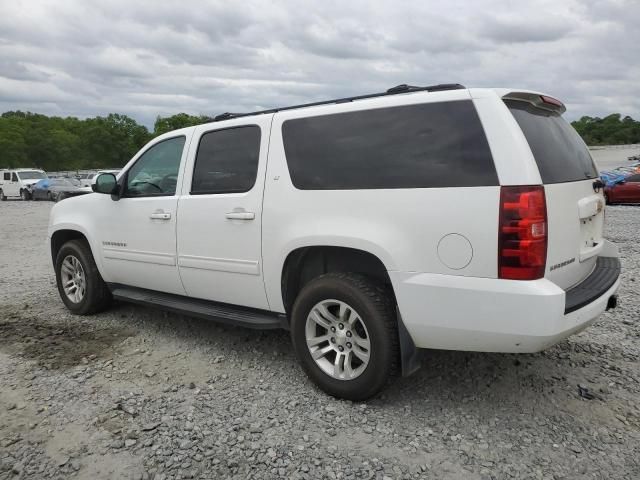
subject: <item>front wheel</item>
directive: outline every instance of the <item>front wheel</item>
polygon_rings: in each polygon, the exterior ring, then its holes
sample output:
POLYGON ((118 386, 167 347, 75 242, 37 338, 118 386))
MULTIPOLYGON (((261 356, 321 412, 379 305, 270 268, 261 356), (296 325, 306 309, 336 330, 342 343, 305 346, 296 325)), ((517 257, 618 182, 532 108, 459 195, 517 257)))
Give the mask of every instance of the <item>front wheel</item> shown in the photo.
POLYGON ((320 276, 308 283, 299 294, 293 306, 291 318, 291 332, 293 344, 298 358, 307 375, 325 392, 334 396, 356 401, 366 400, 380 391, 391 376, 397 374, 399 362, 399 345, 396 314, 392 296, 387 289, 363 275, 351 273, 331 273, 320 276))
POLYGON ((7 199, 7 198, 4 193, 2 189, 0 189, 0 201, 6 201, 7 199))
POLYGON ((27 201, 31 199, 31 196, 27 190, 23 189, 20 193, 21 198, 23 201, 27 201))
POLYGON ((68 309, 74 314, 85 315, 101 311, 109 305, 112 297, 97 268, 90 249, 86 241, 82 240, 72 240, 65 243, 57 253, 55 265, 57 287, 61 298, 68 309))

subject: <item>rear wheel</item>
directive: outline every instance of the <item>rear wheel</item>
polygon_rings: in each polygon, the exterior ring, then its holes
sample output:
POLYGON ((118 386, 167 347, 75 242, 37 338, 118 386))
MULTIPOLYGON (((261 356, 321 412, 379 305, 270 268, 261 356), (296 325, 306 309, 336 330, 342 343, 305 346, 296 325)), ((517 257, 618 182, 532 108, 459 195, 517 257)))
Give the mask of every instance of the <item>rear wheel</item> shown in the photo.
POLYGON ((83 240, 72 240, 65 243, 57 253, 55 265, 57 287, 61 298, 69 310, 74 314, 85 315, 103 310, 110 304, 112 297, 98 270, 87 242, 83 240))
POLYGON ((399 348, 396 315, 392 296, 388 290, 363 275, 350 273, 329 273, 310 281, 302 290, 293 305, 291 332, 294 348, 303 368, 309 377, 325 392, 337 397, 358 401, 372 397, 384 387, 390 377, 398 372, 399 348))

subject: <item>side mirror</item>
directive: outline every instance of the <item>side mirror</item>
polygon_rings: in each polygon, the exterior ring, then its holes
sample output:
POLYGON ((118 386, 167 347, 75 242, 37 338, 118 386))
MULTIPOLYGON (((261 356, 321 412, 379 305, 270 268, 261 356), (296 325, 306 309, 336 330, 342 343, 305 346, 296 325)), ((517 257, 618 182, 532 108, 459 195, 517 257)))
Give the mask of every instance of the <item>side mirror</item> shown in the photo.
POLYGON ((97 193, 108 194, 114 195, 112 194, 116 193, 117 187, 116 176, 111 173, 102 173, 97 177, 95 182, 92 186, 92 190, 97 193))

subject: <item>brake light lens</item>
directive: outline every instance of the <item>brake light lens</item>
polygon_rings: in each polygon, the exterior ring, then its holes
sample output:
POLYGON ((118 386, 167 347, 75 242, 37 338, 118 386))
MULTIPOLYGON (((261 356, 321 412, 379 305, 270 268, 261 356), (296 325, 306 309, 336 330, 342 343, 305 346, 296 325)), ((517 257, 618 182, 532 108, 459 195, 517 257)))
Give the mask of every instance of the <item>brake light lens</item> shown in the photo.
POLYGON ((500 279, 532 280, 544 277, 546 264, 547 242, 547 219, 545 194, 543 186, 501 186, 498 250, 498 270, 500 279))
POLYGON ((564 104, 562 102, 555 98, 549 96, 543 95, 540 96, 540 97, 543 103, 544 103, 564 108, 564 104))

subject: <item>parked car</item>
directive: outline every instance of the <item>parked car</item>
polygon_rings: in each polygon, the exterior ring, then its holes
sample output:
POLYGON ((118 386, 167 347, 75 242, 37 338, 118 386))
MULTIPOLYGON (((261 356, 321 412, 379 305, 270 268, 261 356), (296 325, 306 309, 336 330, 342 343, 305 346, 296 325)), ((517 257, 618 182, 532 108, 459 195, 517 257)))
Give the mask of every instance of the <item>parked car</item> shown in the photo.
POLYGON ((74 179, 62 178, 56 178, 54 179, 44 179, 35 184, 32 190, 32 196, 34 200, 48 200, 56 202, 68 197, 77 196, 93 192, 90 188, 82 187, 80 186, 80 182, 74 179))
POLYGON ((605 197, 608 204, 619 203, 640 203, 640 174, 632 174, 618 179, 612 184, 605 186, 605 197))
POLYGON ((37 169, 10 169, 0 171, 0 200, 5 200, 11 197, 22 198, 22 200, 29 200, 31 197, 31 186, 40 180, 47 178, 44 171, 37 169))
POLYGON ((90 173, 81 175, 80 180, 79 178, 82 187, 90 187, 94 184, 96 179, 100 174, 105 173, 112 173, 117 176, 120 170, 116 169, 111 169, 109 170, 101 170, 95 173, 90 173))
POLYGON ((358 401, 375 395, 397 372, 407 376, 419 367, 419 349, 447 349, 498 352, 533 352, 542 350, 587 327, 604 311, 615 306, 620 270, 617 248, 603 237, 604 199, 597 171, 586 145, 561 115, 566 107, 553 97, 527 90, 469 89, 456 85, 413 87, 403 85, 382 93, 241 115, 225 114, 210 123, 169 132, 152 140, 126 165, 117 180, 113 174, 100 174, 93 188, 97 193, 52 207, 48 240, 62 302, 75 314, 90 314, 106 308, 113 298, 258 329, 289 328, 293 347, 305 372, 324 392, 358 401))

